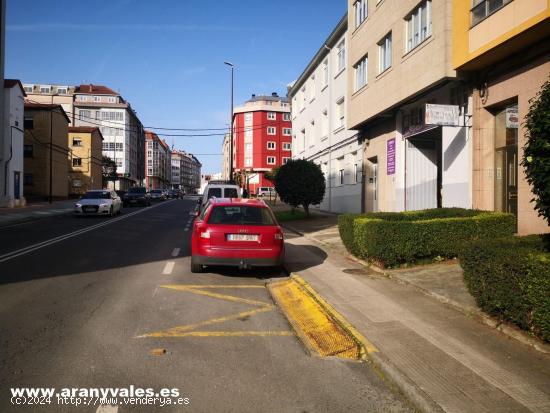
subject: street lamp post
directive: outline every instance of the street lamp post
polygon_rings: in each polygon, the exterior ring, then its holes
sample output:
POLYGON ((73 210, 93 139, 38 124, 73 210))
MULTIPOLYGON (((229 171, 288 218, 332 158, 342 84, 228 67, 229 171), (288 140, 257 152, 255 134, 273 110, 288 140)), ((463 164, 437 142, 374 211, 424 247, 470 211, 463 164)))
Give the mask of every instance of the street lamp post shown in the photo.
POLYGON ((230 117, 230 163, 229 165, 230 169, 229 173, 230 179, 231 184, 234 182, 233 177, 233 122, 234 100, 234 66, 231 62, 225 61, 223 63, 231 68, 231 94, 230 117))

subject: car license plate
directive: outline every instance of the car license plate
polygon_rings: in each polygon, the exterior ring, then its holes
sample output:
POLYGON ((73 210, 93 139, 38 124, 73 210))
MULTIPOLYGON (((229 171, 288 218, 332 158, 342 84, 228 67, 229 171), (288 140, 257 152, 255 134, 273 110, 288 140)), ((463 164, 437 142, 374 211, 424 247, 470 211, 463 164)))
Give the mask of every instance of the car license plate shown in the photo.
POLYGON ((227 237, 228 241, 258 241, 258 235, 242 234, 228 234, 227 237))
POLYGON ((84 209, 82 210, 87 211, 94 211, 95 209, 94 207, 86 206, 82 208, 84 209))
POLYGON ((132 199, 131 198, 130 203, 135 203, 138 201, 136 199, 132 199))

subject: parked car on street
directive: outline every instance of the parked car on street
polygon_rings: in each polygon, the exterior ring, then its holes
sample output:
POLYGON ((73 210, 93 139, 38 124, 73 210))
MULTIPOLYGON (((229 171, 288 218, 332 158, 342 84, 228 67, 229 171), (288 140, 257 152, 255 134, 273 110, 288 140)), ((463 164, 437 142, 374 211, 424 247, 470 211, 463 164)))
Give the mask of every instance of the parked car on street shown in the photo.
POLYGON ((133 187, 129 188, 123 201, 125 206, 131 206, 135 205, 150 206, 151 202, 150 196, 145 187, 133 187))
POLYGON ((191 261, 191 271, 195 273, 202 272, 204 266, 212 265, 235 266, 240 268, 263 267, 282 267, 284 258, 284 239, 283 232, 271 210, 264 201, 257 199, 229 198, 210 198, 206 205, 195 220, 192 234, 191 261))
POLYGON ((122 206, 122 201, 115 191, 107 190, 92 190, 87 192, 75 203, 74 211, 76 215, 106 215, 113 216, 116 214, 120 214, 122 206))
POLYGON ((259 197, 266 196, 270 196, 274 197, 276 195, 275 188, 271 187, 259 187, 257 191, 257 196, 259 197))
POLYGON ((124 207, 125 203, 126 191, 122 190, 115 190, 116 194, 119 196, 122 201, 124 207))
POLYGON ((162 201, 166 200, 166 195, 165 190, 161 189, 155 189, 148 192, 150 193, 151 201, 162 201))
POLYGON ((179 199, 183 197, 181 190, 177 189, 169 189, 167 193, 167 198, 172 199, 179 199))

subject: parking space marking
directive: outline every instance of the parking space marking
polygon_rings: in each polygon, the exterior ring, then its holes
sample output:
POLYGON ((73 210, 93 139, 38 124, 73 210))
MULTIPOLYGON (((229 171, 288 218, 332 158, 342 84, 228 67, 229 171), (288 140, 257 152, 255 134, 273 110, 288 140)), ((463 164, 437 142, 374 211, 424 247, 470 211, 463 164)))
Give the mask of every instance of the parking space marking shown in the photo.
POLYGON ((217 289, 265 289, 266 287, 262 285, 163 285, 159 287, 210 297, 231 302, 235 302, 247 304, 255 307, 254 309, 239 312, 220 317, 213 318, 196 323, 186 325, 178 326, 164 330, 148 333, 134 337, 136 338, 187 337, 238 337, 255 336, 259 337, 272 336, 293 336, 294 332, 290 330, 276 331, 196 331, 197 328, 222 323, 229 321, 248 318, 257 314, 270 312, 274 310, 275 306, 268 302, 254 300, 226 294, 221 294, 210 290, 217 289))
POLYGON ((169 275, 172 273, 175 263, 174 261, 168 261, 170 262, 166 262, 165 266, 162 273, 164 275, 169 275))
POLYGON ((180 248, 174 248, 171 255, 173 256, 171 257, 176 257, 178 256, 180 252, 180 248))

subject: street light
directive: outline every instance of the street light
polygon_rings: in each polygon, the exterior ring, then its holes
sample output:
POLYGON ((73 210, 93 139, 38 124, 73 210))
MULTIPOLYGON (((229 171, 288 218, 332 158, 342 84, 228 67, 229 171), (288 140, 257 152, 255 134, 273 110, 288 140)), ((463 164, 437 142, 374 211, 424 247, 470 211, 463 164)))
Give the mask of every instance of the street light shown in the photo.
POLYGON ((231 68, 231 96, 230 119, 230 169, 229 173, 230 177, 230 182, 233 183, 233 125, 233 121, 234 99, 233 95, 234 91, 234 66, 231 62, 225 61, 223 63, 231 68))

